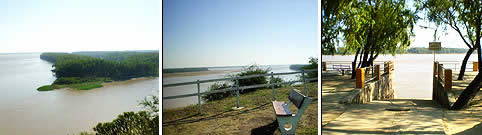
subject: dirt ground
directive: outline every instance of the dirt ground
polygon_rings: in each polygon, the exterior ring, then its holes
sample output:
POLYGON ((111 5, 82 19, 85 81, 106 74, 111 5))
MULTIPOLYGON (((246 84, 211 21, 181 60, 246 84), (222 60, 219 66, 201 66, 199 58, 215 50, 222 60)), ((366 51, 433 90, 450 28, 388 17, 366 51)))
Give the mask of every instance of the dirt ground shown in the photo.
MULTIPOLYGON (((432 125, 437 133, 442 132, 445 134, 482 134, 482 127, 481 123, 482 119, 482 102, 480 102, 482 98, 482 92, 479 92, 472 102, 470 107, 460 110, 450 110, 439 107, 431 102, 427 102, 423 101, 427 105, 421 107, 422 103, 416 103, 422 101, 414 100, 414 113, 412 114, 417 116, 423 112, 424 116, 429 116, 433 119, 427 121, 442 121, 440 122, 435 122, 443 125, 432 125), (422 111, 427 108, 425 106, 435 110, 429 111, 422 111), (441 112, 439 113, 429 113, 431 112, 441 112), (443 126, 443 128, 437 128, 443 126)), ((354 91, 355 82, 354 79, 350 79, 349 74, 344 76, 322 76, 322 113, 322 132, 327 133, 323 131, 324 127, 331 122, 333 123, 329 125, 343 124, 345 122, 337 123, 341 116, 354 116, 352 121, 366 121, 366 123, 370 123, 371 122, 364 119, 368 116, 356 116, 356 113, 351 113, 351 115, 344 115, 342 114, 350 112, 358 107, 373 106, 372 108, 381 108, 379 106, 384 104, 375 102, 367 105, 345 105, 338 103, 348 95, 354 91)), ((457 95, 461 93, 466 86, 470 83, 471 79, 475 76, 476 72, 467 72, 464 81, 456 81, 457 74, 454 73, 453 89, 452 91, 457 95)), ((345 129, 348 127, 338 129, 336 126, 332 130, 337 130, 338 134, 342 131, 349 131, 353 133, 377 133, 375 132, 392 133, 384 130, 367 130, 359 131, 358 128, 353 128, 345 129)), ((418 120, 411 117, 404 118, 399 115, 394 115, 391 119, 396 119, 401 122, 402 125, 413 118, 412 122, 418 120)), ((411 126, 407 125, 408 127, 394 125, 400 130, 393 132, 400 133, 411 132, 411 126)), ((424 125, 423 121, 419 121, 419 125, 424 125)), ((361 124, 362 127, 367 124, 361 124)), ((420 130, 421 129, 415 128, 414 129, 420 130)), ((330 126, 331 129, 334 126, 330 126)))
MULTIPOLYGON (((219 101, 206 103, 202 105, 203 113, 202 115, 197 114, 197 105, 174 109, 163 110, 162 126, 163 134, 208 134, 212 135, 221 134, 223 135, 228 134, 280 134, 280 133, 271 102, 272 98, 272 89, 263 89, 252 93, 248 93, 240 97, 240 103, 243 109, 239 110, 232 110, 230 109, 236 101, 235 97, 227 98, 219 101)), ((307 89, 309 90, 309 96, 313 98, 313 102, 309 106, 299 121, 299 126, 296 130, 297 134, 318 134, 318 126, 317 122, 318 118, 318 98, 310 96, 311 95, 317 95, 317 82, 307 84, 307 89)), ((290 86, 276 89, 276 93, 278 101, 288 101, 287 96, 292 88, 303 90, 303 85, 292 87, 290 86)), ((296 107, 292 106, 291 111, 295 113, 296 107)))

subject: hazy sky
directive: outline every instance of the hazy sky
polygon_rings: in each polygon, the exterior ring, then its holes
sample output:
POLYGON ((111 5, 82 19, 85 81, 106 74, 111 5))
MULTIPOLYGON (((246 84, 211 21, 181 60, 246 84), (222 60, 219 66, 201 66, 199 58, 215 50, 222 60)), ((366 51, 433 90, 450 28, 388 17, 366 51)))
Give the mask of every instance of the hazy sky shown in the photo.
POLYGON ((265 65, 270 64, 287 64, 308 63, 308 57, 315 57, 319 55, 318 23, 318 4, 317 0, 304 0, 300 1, 286 0, 176 0, 163 0, 163 68, 186 67, 225 66, 257 64, 265 65))
POLYGON ((33 52, 56 51, 84 51, 107 50, 142 50, 153 49, 158 50, 161 46, 161 12, 159 0, 0 0, 0 53, 5 52, 33 52))

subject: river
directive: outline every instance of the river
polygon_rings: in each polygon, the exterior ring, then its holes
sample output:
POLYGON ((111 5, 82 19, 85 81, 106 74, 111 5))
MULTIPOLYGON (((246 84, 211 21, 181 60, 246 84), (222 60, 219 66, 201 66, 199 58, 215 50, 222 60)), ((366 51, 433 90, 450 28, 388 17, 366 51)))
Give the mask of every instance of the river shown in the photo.
MULTIPOLYGON (((382 55, 377 58, 376 61, 387 61, 389 60, 394 61, 395 68, 394 83, 394 87, 397 98, 422 99, 432 99, 432 78, 434 54, 403 54, 401 55, 392 56, 390 55, 382 55)), ((461 62, 457 65, 453 64, 444 64, 444 67, 448 67, 453 68, 455 67, 460 68, 460 64, 464 58, 465 54, 435 54, 435 61, 454 61, 461 62)), ((322 55, 322 61, 353 61, 354 57, 353 55, 349 56, 343 56, 337 55, 333 56, 329 55, 322 55)), ((472 54, 466 67, 472 67, 471 61, 477 61, 477 54, 472 54)), ((465 71, 472 71, 472 69, 468 69, 465 71)), ((453 71, 454 73, 458 72, 457 71, 453 71)))
POLYGON ((37 134, 54 135, 77 134, 83 131, 93 131, 92 127, 96 126, 98 122, 104 122, 111 121, 123 112, 130 111, 138 111, 143 108, 138 105, 138 101, 149 95, 158 95, 159 87, 159 77, 140 78, 127 81, 108 83, 104 87, 85 91, 62 89, 43 92, 39 92, 35 89, 43 85, 51 84, 55 79, 51 71, 53 65, 39 58, 40 53, 12 53, 10 54, 0 54, 0 134, 11 134, 26 135, 37 134))
MULTIPOLYGON (((163 84, 170 84, 174 83, 187 82, 199 80, 206 80, 211 79, 226 78, 228 74, 233 74, 240 73, 238 72, 234 72, 226 74, 226 73, 193 76, 177 77, 163 78, 163 84)), ((197 93, 197 84, 187 85, 171 87, 163 88, 163 97, 165 97, 186 94, 197 93)), ((197 96, 190 97, 180 98, 175 99, 171 99, 163 100, 163 109, 182 107, 187 106, 193 104, 197 104, 198 100, 197 96)), ((264 68, 262 69, 270 68, 272 73, 295 72, 297 72, 289 68, 290 65, 264 65, 259 67, 264 68)), ((294 80, 299 79, 300 74, 294 75, 296 74, 287 75, 275 76, 281 78, 285 81, 290 81, 294 80)), ((209 70, 238 70, 244 68, 240 66, 234 67, 213 67, 207 69, 209 70)), ((201 92, 206 91, 210 85, 214 84, 214 82, 210 83, 202 83, 200 86, 201 92)))

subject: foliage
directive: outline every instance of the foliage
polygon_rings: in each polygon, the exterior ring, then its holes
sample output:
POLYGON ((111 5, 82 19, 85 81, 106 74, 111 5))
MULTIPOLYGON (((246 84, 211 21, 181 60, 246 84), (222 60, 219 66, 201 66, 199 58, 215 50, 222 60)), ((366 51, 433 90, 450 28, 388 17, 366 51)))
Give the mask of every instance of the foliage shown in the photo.
POLYGON ((144 106, 144 107, 149 109, 147 111, 131 112, 125 112, 122 114, 118 115, 118 117, 111 122, 99 123, 93 129, 97 134, 104 135, 117 135, 121 134, 126 135, 159 135, 159 117, 158 113, 159 109, 158 106, 159 104, 157 96, 153 96, 152 99, 145 98, 140 104, 144 106))
POLYGON ((108 78, 104 78, 90 77, 80 78, 82 77, 60 77, 55 80, 53 84, 74 84, 79 83, 92 82, 105 81, 109 81, 112 79, 108 78))
POLYGON ((91 84, 89 85, 81 86, 76 89, 81 90, 90 90, 91 89, 103 87, 103 85, 101 84, 91 84))
POLYGON ((338 36, 342 29, 343 23, 343 21, 346 16, 344 16, 343 12, 345 9, 352 2, 349 0, 322 0, 321 3, 321 36, 322 34, 321 41, 321 51, 323 55, 333 54, 337 51, 335 49, 336 44, 338 41, 338 36))
MULTIPOLYGON (((344 25, 343 34, 345 41, 345 50, 353 53, 354 52, 362 58, 361 67, 369 66, 378 56, 381 53, 390 52, 393 56, 398 51, 404 52, 410 45, 410 36, 413 36, 412 30, 415 23, 418 18, 416 15, 416 11, 412 11, 404 5, 406 4, 404 0, 369 0, 367 1, 353 1, 350 5, 344 12, 345 15, 350 17, 345 18, 343 25, 344 25)), ((356 62, 356 55, 354 62, 356 62)))
MULTIPOLYGON (((263 69, 257 65, 250 65, 242 70, 241 72, 231 77, 240 77, 253 75, 266 74, 272 70, 268 68, 267 69, 263 69)), ((238 82, 234 82, 235 85, 239 85, 240 87, 245 86, 256 85, 263 84, 267 84, 268 82, 267 77, 265 76, 259 76, 261 77, 256 77, 243 79, 239 79, 238 82)), ((256 90, 257 89, 246 89, 243 91, 240 92, 243 93, 244 93, 256 90)))
MULTIPOLYGON (((305 70, 314 69, 318 69, 318 58, 312 57, 308 58, 310 59, 309 61, 310 65, 307 65, 303 67, 305 70)), ((316 72, 307 72, 307 74, 306 78, 317 78, 318 76, 318 71, 314 71, 316 72)))
POLYGON ((50 86, 52 85, 45 85, 40 87, 36 90, 41 91, 47 91, 52 90, 54 89, 50 86))
MULTIPOLYGON (((461 66, 459 75, 457 80, 462 80, 465 72, 465 68, 468 60, 470 56, 476 48, 480 52, 479 46, 480 46, 480 42, 476 43, 477 39, 480 39, 480 23, 481 15, 480 6, 474 10, 474 8, 477 4, 464 0, 427 0, 425 1, 417 1, 417 7, 427 11, 426 17, 429 21, 436 23, 438 27, 441 25, 445 30, 449 26, 458 33, 459 37, 463 40, 465 44, 469 49, 466 51, 466 55, 463 60, 461 66), (479 29, 479 34, 477 34, 477 29, 479 29), (478 24, 476 20, 480 20, 478 24)), ((480 53, 479 52, 478 56, 480 62, 480 53)), ((479 0, 478 5, 482 4, 479 0)), ((479 68, 482 68, 479 64, 479 68)))
MULTIPOLYGON (((217 100, 230 96, 236 92, 234 91, 228 91, 224 92, 216 93, 205 94, 207 95, 202 95, 202 99, 205 101, 212 101, 217 100)), ((209 87, 208 91, 214 91, 228 88, 233 87, 230 84, 226 83, 214 83, 209 87)))
POLYGON ((131 54, 127 53, 126 56, 122 56, 122 61, 114 61, 88 56, 72 54, 62 53, 42 53, 40 58, 54 63, 55 70, 52 70, 57 78, 68 77, 109 77, 116 80, 128 79, 131 78, 149 76, 159 76, 159 55, 156 51, 155 53, 139 53, 131 54))
MULTIPOLYGON (((274 78, 270 78, 269 81, 270 84, 277 83, 283 83, 284 82, 282 78, 278 77, 272 77, 274 78)), ((283 84, 277 84, 279 85, 274 85, 274 88, 279 88, 283 86, 283 84)))

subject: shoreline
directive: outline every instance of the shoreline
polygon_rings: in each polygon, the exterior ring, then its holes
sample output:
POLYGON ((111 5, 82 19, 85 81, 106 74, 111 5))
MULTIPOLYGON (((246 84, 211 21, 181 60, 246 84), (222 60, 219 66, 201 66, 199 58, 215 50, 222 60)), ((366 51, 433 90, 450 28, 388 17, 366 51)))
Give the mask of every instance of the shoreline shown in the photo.
POLYGON ((170 78, 183 77, 194 76, 209 75, 214 74, 229 73, 238 72, 242 70, 240 69, 233 69, 231 70, 212 70, 204 71, 190 72, 174 73, 164 73, 162 74, 162 78, 170 78))

